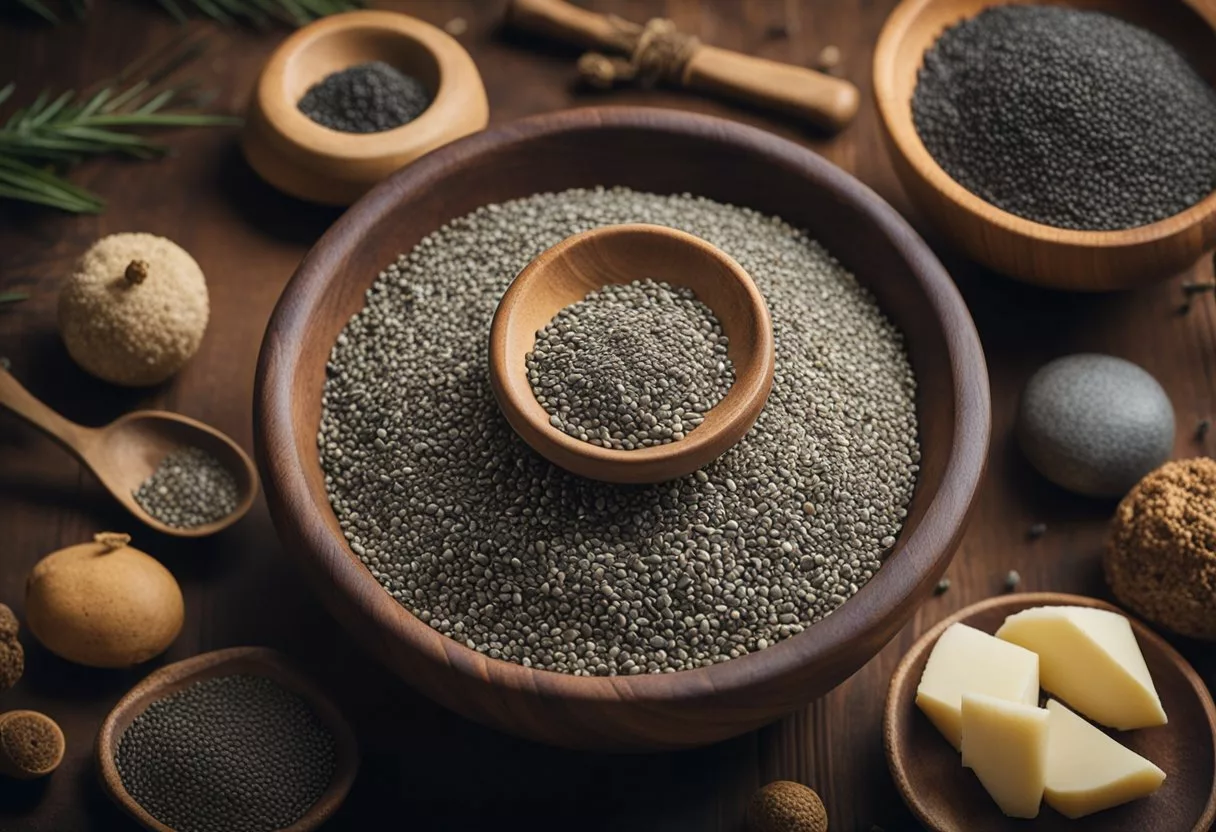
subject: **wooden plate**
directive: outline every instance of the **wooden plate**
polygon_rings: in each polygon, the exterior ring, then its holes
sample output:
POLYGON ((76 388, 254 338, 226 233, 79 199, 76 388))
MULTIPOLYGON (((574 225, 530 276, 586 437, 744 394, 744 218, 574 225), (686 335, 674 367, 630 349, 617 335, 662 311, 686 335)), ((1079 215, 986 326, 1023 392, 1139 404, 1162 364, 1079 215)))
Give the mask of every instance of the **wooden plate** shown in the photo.
POLYGON ((907 653, 892 678, 885 711, 884 740, 891 773, 907 805, 927 828, 936 832, 1000 832, 1017 829, 1021 832, 1180 832, 1209 830, 1216 815, 1216 708, 1201 678, 1179 654, 1157 635, 1128 615, 1170 723, 1164 726, 1111 734, 1123 744, 1155 763, 1168 775, 1160 790, 1150 797, 1075 820, 1067 819, 1045 804, 1036 820, 1011 819, 1004 816, 972 773, 962 767, 960 757, 915 705, 915 692, 932 647, 945 629, 958 621, 993 634, 1008 616, 1031 607, 1063 605, 1083 606, 1127 613, 1101 600, 1059 593, 1029 593, 995 597, 960 610, 925 633, 907 653))
POLYGON ((334 736, 336 752, 334 773, 327 789, 297 822, 278 832, 305 832, 316 828, 329 819, 345 799, 358 770, 359 756, 353 732, 339 711, 312 681, 297 671, 277 651, 260 647, 237 647, 205 653, 164 667, 151 674, 129 691, 108 714, 99 731, 95 751, 103 788, 124 811, 148 829, 158 832, 176 832, 152 816, 132 798, 121 782, 114 759, 123 734, 133 721, 151 704, 200 681, 235 674, 257 675, 269 678, 302 698, 334 736))

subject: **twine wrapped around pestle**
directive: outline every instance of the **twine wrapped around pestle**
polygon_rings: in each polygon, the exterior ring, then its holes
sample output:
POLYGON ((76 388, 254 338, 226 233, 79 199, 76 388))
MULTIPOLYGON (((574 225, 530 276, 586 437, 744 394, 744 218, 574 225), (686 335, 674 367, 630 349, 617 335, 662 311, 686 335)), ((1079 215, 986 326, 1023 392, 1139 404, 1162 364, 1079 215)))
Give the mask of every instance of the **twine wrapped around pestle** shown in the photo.
POLYGON ((581 78, 591 86, 608 90, 619 83, 637 83, 648 88, 661 81, 682 86, 684 70, 688 62, 701 46, 700 38, 680 32, 670 19, 655 18, 640 26, 615 16, 609 16, 609 21, 620 36, 617 40, 623 51, 631 52, 628 58, 612 57, 596 52, 589 52, 579 57, 578 68, 581 78))

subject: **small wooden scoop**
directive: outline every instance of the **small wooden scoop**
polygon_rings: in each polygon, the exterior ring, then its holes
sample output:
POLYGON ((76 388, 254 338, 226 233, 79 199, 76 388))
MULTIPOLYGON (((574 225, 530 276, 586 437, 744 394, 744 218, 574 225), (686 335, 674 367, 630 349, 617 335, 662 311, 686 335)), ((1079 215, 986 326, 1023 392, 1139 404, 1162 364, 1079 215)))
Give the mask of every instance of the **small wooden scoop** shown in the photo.
MULTIPOLYGON (((860 97, 858 89, 850 82, 802 67, 759 58, 695 42, 679 34, 680 43, 689 47, 687 55, 659 55, 674 60, 675 77, 669 78, 675 85, 732 99, 743 103, 792 115, 831 132, 839 131, 852 120, 858 110, 860 97)), ((507 23, 519 29, 589 49, 630 54, 636 53, 645 28, 616 17, 593 13, 561 0, 511 0, 507 15, 507 23)), ((655 45, 656 50, 670 52, 670 42, 655 45)))
POLYGON ((756 421, 772 388, 775 349, 770 317, 763 298, 749 275, 737 262, 709 243, 685 232, 655 225, 633 224, 600 227, 568 238, 541 254, 520 272, 499 303, 490 331, 490 380, 501 410, 513 429, 536 451, 558 466, 585 477, 615 483, 659 483, 689 474, 713 461, 742 438, 756 421), (549 415, 537 400, 527 377, 526 356, 534 348, 536 335, 560 310, 608 284, 623 284, 646 278, 688 288, 715 313, 729 342, 728 352, 737 376, 726 396, 707 412, 703 422, 678 441, 634 450, 620 450, 594 445, 569 435, 550 424, 549 415))
POLYGON ((207 425, 180 415, 164 411, 135 411, 102 428, 88 428, 66 420, 33 396, 8 371, 0 370, 0 404, 43 432, 77 457, 127 510, 144 523, 160 532, 180 537, 202 537, 216 533, 238 521, 251 507, 258 490, 256 469, 247 454, 229 437, 207 425), (156 469, 159 464, 170 452, 187 447, 198 448, 214 457, 234 476, 240 494, 237 507, 231 514, 214 522, 189 528, 179 528, 166 525, 147 513, 134 498, 134 492, 156 469))

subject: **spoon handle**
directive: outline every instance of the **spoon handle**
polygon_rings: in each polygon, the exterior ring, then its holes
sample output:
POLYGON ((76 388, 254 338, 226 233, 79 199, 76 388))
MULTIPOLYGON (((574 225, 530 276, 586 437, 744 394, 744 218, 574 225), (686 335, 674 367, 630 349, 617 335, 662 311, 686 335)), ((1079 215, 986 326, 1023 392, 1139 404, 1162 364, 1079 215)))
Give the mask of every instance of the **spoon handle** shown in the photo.
POLYGON ((6 408, 62 445, 78 457, 83 459, 92 441, 95 431, 67 420, 28 392, 8 371, 0 368, 0 406, 6 408))

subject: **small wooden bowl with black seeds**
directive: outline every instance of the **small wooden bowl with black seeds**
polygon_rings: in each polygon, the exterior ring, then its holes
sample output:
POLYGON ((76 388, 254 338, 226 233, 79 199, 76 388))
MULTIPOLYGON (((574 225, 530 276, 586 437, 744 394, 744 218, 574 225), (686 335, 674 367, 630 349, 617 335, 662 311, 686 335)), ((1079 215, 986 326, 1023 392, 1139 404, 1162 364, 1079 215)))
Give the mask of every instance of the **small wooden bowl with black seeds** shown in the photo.
MULTIPOLYGON (((992 6, 1008 4, 1014 0, 904 0, 889 17, 875 49, 873 74, 876 99, 893 165, 910 198, 943 235, 970 257, 999 272, 1030 283, 1074 291, 1101 291, 1132 288, 1165 279, 1193 265, 1207 251, 1216 246, 1216 191, 1184 211, 1149 224, 1115 231, 1072 230, 1035 222, 996 207, 957 183, 930 154, 914 123, 911 103, 924 57, 946 29, 992 6)), ((1206 82, 1216 86, 1216 6, 1210 3, 1162 0, 1148 4, 1139 0, 1041 0, 1041 4, 1067 6, 1108 13, 1159 35, 1179 51, 1206 82)))
POLYGON ((280 832, 307 832, 320 826, 334 814, 345 798, 357 774, 359 759, 357 744, 353 732, 343 716, 316 684, 291 666, 285 657, 273 649, 258 647, 237 647, 210 652, 160 668, 132 688, 115 706, 105 719, 98 733, 95 751, 102 787, 118 806, 146 828, 158 832, 178 832, 154 817, 134 798, 124 785, 116 760, 124 734, 150 706, 199 683, 236 676, 264 677, 303 702, 316 718, 318 724, 332 737, 334 758, 329 783, 308 809, 293 822, 281 828, 280 832))
POLYGON ((255 87, 241 140, 244 157, 260 176, 275 187, 301 199, 329 205, 347 206, 392 172, 440 146, 487 126, 488 104, 482 80, 471 57, 455 39, 434 26, 407 15, 385 11, 357 11, 328 17, 302 28, 284 41, 267 62, 255 87), (382 62, 424 84, 431 96, 430 104, 414 119, 392 129, 366 133, 343 132, 319 124, 300 110, 299 102, 311 87, 334 73, 369 62, 382 62))

